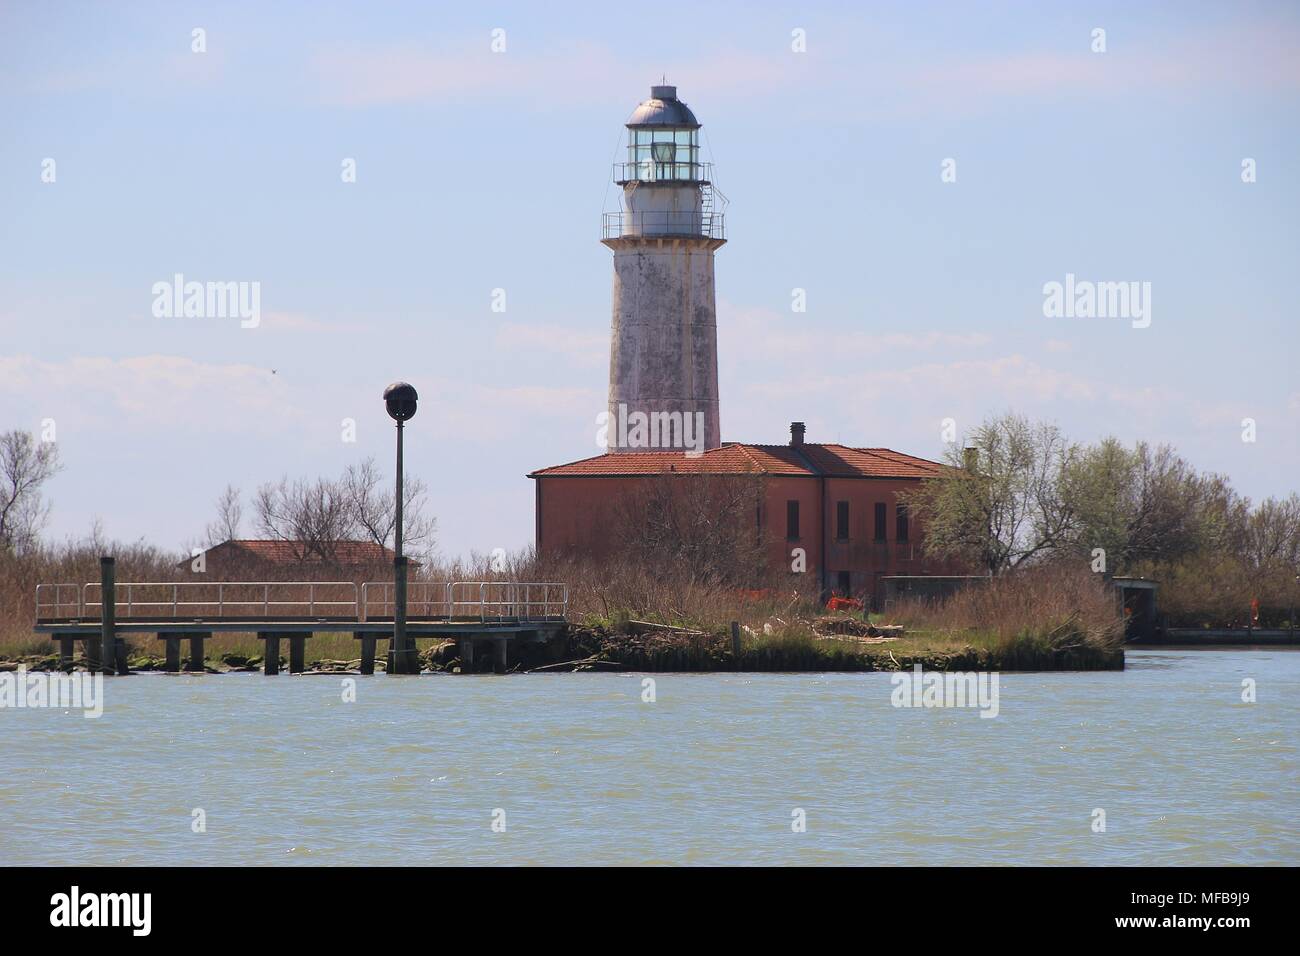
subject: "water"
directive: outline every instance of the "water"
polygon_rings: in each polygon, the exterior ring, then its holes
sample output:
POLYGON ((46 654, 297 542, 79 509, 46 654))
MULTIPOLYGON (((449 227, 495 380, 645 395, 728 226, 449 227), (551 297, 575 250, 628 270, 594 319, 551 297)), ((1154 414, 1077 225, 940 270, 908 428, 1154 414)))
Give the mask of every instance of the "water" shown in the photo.
POLYGON ((1131 651, 1124 673, 1001 675, 999 717, 982 719, 976 710, 893 709, 889 675, 656 675, 657 703, 642 703, 642 675, 591 674, 490 677, 357 678, 357 702, 343 703, 339 676, 141 676, 106 681, 106 712, 98 721, 60 710, 1 710, 0 865, 25 864, 924 864, 1300 864, 1296 733, 1300 723, 1300 651, 1131 651), (1244 677, 1257 680, 1258 703, 1240 702, 1244 677), (1106 833, 1091 832, 1095 807, 1106 811, 1106 833), (807 831, 791 832, 795 807, 806 812, 807 831), (191 830, 196 808, 206 814, 206 833, 191 830), (505 833, 490 827, 497 807, 505 811, 505 833))

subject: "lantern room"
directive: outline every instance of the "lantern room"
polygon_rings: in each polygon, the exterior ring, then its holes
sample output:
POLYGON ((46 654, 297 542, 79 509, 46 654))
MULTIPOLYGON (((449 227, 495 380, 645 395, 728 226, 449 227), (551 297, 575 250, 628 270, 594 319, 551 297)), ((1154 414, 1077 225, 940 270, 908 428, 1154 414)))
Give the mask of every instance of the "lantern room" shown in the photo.
POLYGON ((663 181, 707 181, 699 156, 699 124, 691 110, 677 98, 675 86, 651 87, 651 98, 639 105, 628 122, 627 160, 614 177, 621 184, 632 181, 646 182, 663 181))
POLYGON ((724 239, 722 214, 713 208, 714 192, 710 179, 711 164, 700 163, 700 124, 691 109, 677 98, 676 86, 652 85, 651 96, 635 109, 627 122, 626 161, 615 164, 613 181, 623 188, 622 212, 605 214, 603 235, 606 240, 649 236, 724 239))

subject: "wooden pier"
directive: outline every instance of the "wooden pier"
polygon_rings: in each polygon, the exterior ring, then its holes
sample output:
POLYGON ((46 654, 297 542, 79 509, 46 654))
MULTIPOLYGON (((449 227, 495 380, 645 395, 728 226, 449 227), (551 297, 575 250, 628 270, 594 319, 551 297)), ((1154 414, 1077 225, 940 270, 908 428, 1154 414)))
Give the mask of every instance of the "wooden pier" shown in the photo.
MULTIPOLYGON (((359 644, 361 674, 373 674, 379 645, 394 638, 393 582, 116 582, 112 558, 105 558, 101 568, 101 581, 84 584, 41 584, 37 589, 35 630, 58 642, 65 666, 73 661, 75 642, 82 641, 88 667, 108 673, 128 674, 124 634, 151 633, 164 643, 164 671, 171 673, 204 671, 205 641, 219 633, 255 633, 264 643, 264 674, 279 674, 281 647, 287 645, 290 674, 305 671, 307 641, 316 633, 351 632, 359 644)), ((413 582, 408 586, 407 636, 457 640, 460 658, 469 668, 479 647, 492 652, 495 673, 504 673, 509 667, 512 644, 547 640, 566 625, 567 585, 549 582, 476 581, 472 582, 413 582)))

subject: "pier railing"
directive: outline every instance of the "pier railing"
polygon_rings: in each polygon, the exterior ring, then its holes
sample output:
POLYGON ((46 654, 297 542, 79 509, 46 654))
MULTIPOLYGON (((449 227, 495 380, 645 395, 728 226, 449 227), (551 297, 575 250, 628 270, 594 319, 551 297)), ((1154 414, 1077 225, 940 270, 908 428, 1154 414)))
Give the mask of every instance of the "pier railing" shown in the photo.
MULTIPOLYGON (((317 619, 355 617, 357 604, 357 585, 352 582, 120 582, 116 584, 115 613, 119 619, 163 618, 173 620, 221 618, 276 619, 300 618, 317 619)), ((99 582, 82 585, 80 619, 99 620, 102 615, 102 588, 99 582)), ((41 618, 42 605, 38 595, 37 616, 41 618)))
MULTIPOLYGON (((115 585, 115 616, 119 621, 164 620, 173 621, 232 620, 376 620, 394 616, 393 582, 314 582, 120 582, 115 585)), ((562 620, 567 612, 568 589, 566 584, 551 582, 476 581, 472 582, 411 582, 408 586, 408 617, 413 619, 553 621, 562 620)), ((36 619, 40 623, 102 620, 103 609, 102 586, 98 581, 80 585, 73 583, 41 584, 36 587, 36 619)))
MULTIPOLYGON (((446 618, 453 620, 557 620, 567 614, 568 585, 554 582, 477 581, 473 582, 413 582, 408 585, 408 617, 446 618)), ((390 617, 394 614, 393 582, 368 582, 362 585, 360 613, 362 620, 390 617)))

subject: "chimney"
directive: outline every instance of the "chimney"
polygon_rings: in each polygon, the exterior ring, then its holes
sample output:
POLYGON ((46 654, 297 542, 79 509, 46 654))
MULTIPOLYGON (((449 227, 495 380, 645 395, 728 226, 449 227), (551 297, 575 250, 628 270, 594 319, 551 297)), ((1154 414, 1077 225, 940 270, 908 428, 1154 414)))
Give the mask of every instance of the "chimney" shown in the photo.
POLYGON ((974 447, 966 447, 964 450, 964 467, 967 472, 974 474, 978 471, 978 448, 974 447))
POLYGON ((804 444, 805 432, 805 423, 801 422, 792 422, 790 426, 790 431, 791 435, 790 442, 790 446, 800 446, 804 444))

